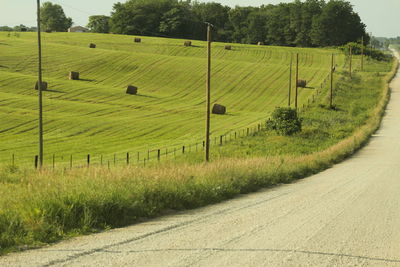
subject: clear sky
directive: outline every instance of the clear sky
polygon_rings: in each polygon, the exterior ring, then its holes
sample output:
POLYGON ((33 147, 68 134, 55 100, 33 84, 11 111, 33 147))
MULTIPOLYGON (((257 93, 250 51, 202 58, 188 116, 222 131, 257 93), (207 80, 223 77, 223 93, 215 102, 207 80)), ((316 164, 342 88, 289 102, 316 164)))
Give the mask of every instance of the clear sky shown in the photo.
MULTIPOLYGON (((367 31, 372 32, 374 36, 389 37, 400 36, 400 21, 399 17, 400 7, 400 0, 349 0, 354 6, 355 11, 359 13, 363 21, 367 26, 367 31)), ((52 2, 62 5, 67 16, 72 18, 75 24, 85 26, 88 20, 88 16, 93 15, 109 15, 112 9, 113 4, 119 0, 57 0, 52 2)), ((13 26, 21 24, 31 26, 35 26, 35 10, 36 0, 0 0, 0 25, 4 25, 13 26)), ((264 4, 275 4, 281 2, 293 2, 290 0, 213 0, 215 2, 219 2, 226 5, 233 6, 237 5, 244 6, 258 6, 264 4)), ((211 2, 212 0, 199 0, 206 2, 211 2)), ((120 0, 121 3, 126 1, 120 0)))

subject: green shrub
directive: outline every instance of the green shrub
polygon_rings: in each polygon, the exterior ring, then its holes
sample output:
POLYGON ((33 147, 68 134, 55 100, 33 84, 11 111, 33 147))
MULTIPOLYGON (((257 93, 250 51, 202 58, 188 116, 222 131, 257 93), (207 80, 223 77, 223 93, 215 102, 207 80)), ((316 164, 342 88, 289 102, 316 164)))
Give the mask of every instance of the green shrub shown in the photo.
POLYGON ((267 121, 267 128, 274 130, 280 135, 284 135, 288 136, 292 135, 301 131, 302 127, 302 122, 297 113, 297 109, 287 108, 283 108, 277 107, 272 115, 272 119, 267 121))

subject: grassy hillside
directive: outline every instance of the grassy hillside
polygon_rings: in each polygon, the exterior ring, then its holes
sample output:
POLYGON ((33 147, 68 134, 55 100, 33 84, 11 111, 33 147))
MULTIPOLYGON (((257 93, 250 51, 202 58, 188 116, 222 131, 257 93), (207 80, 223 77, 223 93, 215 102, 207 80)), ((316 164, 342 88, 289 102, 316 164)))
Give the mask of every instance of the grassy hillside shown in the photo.
MULTIPOLYGON (((144 37, 141 43, 134 43, 131 36, 91 34, 45 33, 43 37, 44 71, 44 80, 49 82, 49 91, 44 93, 45 147, 47 163, 54 153, 58 160, 68 159, 70 154, 83 159, 85 154, 107 154, 144 151, 161 147, 197 142, 203 139, 206 56, 206 42, 195 41, 193 47, 183 47, 183 40, 144 37), (139 87, 139 96, 125 95, 125 89, 128 83, 139 87), (69 71, 80 71, 82 81, 69 81, 67 77, 69 71), (97 49, 88 49, 88 43, 97 43, 97 49)), ((300 79, 307 79, 310 88, 300 90, 300 104, 305 103, 329 73, 330 55, 336 50, 269 47, 245 45, 234 45, 233 51, 224 50, 224 44, 213 43, 212 101, 227 105, 228 114, 224 116, 212 116, 212 134, 218 135, 264 120, 275 107, 286 105, 290 56, 295 53, 300 53, 300 79)), ((23 33, 18 36, 0 32, 0 162, 9 162, 12 154, 16 155, 17 163, 32 162, 37 150, 37 93, 33 88, 36 79, 37 58, 36 37, 34 33, 23 33)), ((337 56, 336 63, 341 67, 344 63, 344 56, 337 56)))

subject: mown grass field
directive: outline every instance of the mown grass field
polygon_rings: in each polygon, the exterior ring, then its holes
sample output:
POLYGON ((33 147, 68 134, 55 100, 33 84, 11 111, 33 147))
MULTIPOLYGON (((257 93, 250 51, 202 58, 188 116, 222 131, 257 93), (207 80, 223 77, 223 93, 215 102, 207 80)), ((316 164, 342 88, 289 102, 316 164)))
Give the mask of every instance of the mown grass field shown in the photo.
MULTIPOLYGON (((143 37, 141 43, 133 43, 133 36, 61 33, 43 33, 43 55, 44 81, 49 82, 49 91, 44 93, 45 160, 49 164, 54 153, 57 161, 67 161, 72 154, 83 162, 87 153, 97 157, 102 153, 107 161, 114 153, 139 152, 165 147, 200 142, 204 137, 205 82, 206 68, 206 42, 194 41, 192 47, 183 47, 183 40, 143 37), (139 87, 139 96, 125 95, 128 83, 139 87), (78 71, 81 75, 81 81, 68 81, 68 71, 78 71), (88 49, 89 43, 96 43, 97 49, 88 49)), ((296 53, 300 54, 300 79, 306 79, 310 88, 300 89, 299 106, 307 102, 329 73, 331 53, 337 53, 336 65, 344 66, 345 57, 336 50, 328 49, 310 49, 244 45, 234 44, 232 51, 224 50, 224 43, 213 43, 212 102, 226 105, 229 113, 224 116, 212 115, 212 135, 216 136, 263 121, 267 118, 275 106, 287 106, 287 97, 290 56, 296 53)), ((33 90, 36 79, 37 61, 36 35, 32 33, 21 33, 17 36, 0 33, 0 162, 9 163, 14 153, 17 164, 33 164, 33 159, 37 152, 37 91, 33 90)))
POLYGON ((222 201, 240 194, 248 193, 264 187, 290 182, 324 170, 350 156, 367 142, 369 138, 379 126, 389 95, 388 82, 397 70, 397 62, 383 62, 369 61, 364 72, 356 72, 351 80, 345 71, 336 72, 335 93, 335 111, 327 107, 327 89, 323 90, 314 103, 300 113, 303 120, 303 131, 293 136, 277 136, 274 132, 264 130, 253 135, 232 141, 221 147, 212 146, 212 162, 207 164, 201 162, 201 155, 195 152, 172 161, 164 160, 159 164, 145 167, 121 166, 109 169, 99 167, 48 170, 31 171, 19 166, 0 166, 0 254, 11 251, 39 246, 73 236, 131 224, 145 218, 157 216, 167 211, 193 208, 222 201))

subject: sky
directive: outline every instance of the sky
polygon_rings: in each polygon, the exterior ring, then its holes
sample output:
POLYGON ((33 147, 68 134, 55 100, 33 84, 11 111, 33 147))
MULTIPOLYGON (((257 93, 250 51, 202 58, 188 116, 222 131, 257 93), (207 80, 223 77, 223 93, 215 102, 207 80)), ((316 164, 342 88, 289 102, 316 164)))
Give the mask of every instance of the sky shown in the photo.
MULTIPOLYGON (((400 19, 398 18, 400 9, 400 0, 347 0, 353 4, 355 10, 360 16, 362 20, 367 26, 367 32, 372 32, 374 36, 385 37, 393 37, 400 36, 400 19)), ((75 25, 86 26, 89 15, 110 15, 114 3, 118 2, 118 0, 55 0, 50 2, 62 5, 67 16, 72 18, 75 25)), ((6 25, 11 26, 22 24, 28 26, 33 26, 36 24, 35 20, 36 4, 36 0, 0 0, 0 26, 6 25)), ((282 2, 292 2, 292 0, 201 0, 199 2, 217 2, 234 7, 235 5, 246 6, 259 6, 263 4, 276 4, 282 2)), ((119 0, 119 2, 126 2, 123 0, 119 0)))

